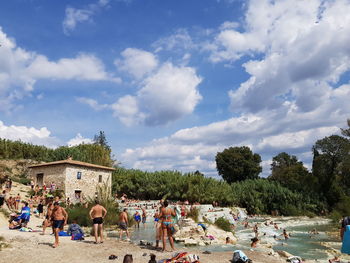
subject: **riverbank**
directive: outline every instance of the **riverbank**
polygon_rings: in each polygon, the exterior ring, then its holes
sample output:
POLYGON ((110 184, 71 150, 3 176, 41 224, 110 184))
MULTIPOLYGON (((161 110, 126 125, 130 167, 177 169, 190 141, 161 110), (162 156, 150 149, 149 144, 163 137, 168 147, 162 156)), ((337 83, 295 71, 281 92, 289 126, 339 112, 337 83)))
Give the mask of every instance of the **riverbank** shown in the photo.
MULTIPOLYGON (((8 230, 7 227, 0 227, 0 236, 5 237, 7 242, 11 243, 11 247, 0 251, 1 262, 12 263, 24 262, 29 263, 42 263, 51 262, 74 263, 111 262, 108 259, 109 255, 113 254, 119 257, 113 262, 121 262, 125 254, 132 254, 134 259, 134 263, 143 263, 148 262, 150 253, 154 253, 157 257, 157 260, 169 258, 173 255, 169 252, 163 253, 149 249, 143 248, 128 242, 122 242, 118 241, 114 238, 109 238, 102 244, 93 244, 93 237, 88 237, 83 241, 71 241, 69 237, 60 237, 60 246, 55 249, 51 247, 54 239, 53 235, 47 235, 43 236, 36 232, 22 232, 15 230, 8 230)), ((229 262, 232 257, 232 252, 214 252, 211 254, 204 254, 195 248, 191 248, 184 251, 199 255, 201 263, 224 262, 229 262)), ((245 251, 248 256, 256 263, 281 263, 286 261, 281 258, 270 256, 260 252, 245 251)), ((180 250, 176 252, 181 252, 184 250, 180 250)))

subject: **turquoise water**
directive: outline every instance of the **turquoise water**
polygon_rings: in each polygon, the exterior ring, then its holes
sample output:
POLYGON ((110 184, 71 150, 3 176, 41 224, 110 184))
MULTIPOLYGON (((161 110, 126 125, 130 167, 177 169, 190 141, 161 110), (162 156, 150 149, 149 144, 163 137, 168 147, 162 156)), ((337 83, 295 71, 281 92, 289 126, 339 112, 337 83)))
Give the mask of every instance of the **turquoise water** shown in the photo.
MULTIPOLYGON (((271 243, 274 250, 282 250, 306 259, 326 259, 327 255, 326 251, 328 248, 322 245, 321 242, 339 242, 339 239, 333 238, 326 234, 327 231, 334 230, 332 225, 328 224, 320 225, 313 225, 308 222, 309 225, 290 226, 286 229, 291 235, 290 239, 286 241, 284 240, 275 241, 272 236, 276 233, 280 239, 281 237, 282 229, 276 231, 270 227, 264 227, 263 225, 258 229, 261 233, 266 232, 266 236, 261 236, 261 243, 271 243), (311 235, 307 233, 315 228, 316 228, 319 233, 318 235, 311 235)), ((232 251, 238 249, 246 250, 250 248, 250 239, 254 236, 251 229, 245 229, 239 224, 236 229, 236 235, 238 238, 238 244, 234 246, 230 245, 220 245, 198 246, 197 248, 201 251, 232 251)), ((139 229, 132 228, 132 233, 131 240, 137 244, 141 240, 146 240, 155 243, 155 230, 153 222, 146 222, 145 227, 141 224, 139 229)), ((185 249, 184 245, 180 243, 176 244, 177 249, 185 249)), ((293 219, 285 222, 290 225, 293 224, 293 219)), ((336 245, 334 248, 339 249, 336 245)), ((257 221, 261 222, 264 220, 259 220, 257 221)), ((283 223, 285 221, 279 220, 283 223)))

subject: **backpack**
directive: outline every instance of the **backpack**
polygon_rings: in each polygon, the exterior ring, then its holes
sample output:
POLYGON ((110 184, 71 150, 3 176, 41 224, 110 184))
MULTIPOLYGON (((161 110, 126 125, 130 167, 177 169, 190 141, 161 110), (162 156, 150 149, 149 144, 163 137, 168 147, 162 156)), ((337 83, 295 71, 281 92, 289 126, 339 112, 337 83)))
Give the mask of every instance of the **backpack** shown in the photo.
POLYGON ((252 262, 241 250, 237 250, 233 252, 233 257, 231 261, 233 263, 241 263, 252 262))

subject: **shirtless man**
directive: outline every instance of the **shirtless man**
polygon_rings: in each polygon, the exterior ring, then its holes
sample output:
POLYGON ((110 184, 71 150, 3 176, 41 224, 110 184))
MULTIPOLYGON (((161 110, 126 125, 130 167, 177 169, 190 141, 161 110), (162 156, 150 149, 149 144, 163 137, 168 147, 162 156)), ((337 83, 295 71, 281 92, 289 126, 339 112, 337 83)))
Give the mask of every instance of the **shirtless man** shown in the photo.
POLYGON ((128 224, 128 219, 127 210, 125 207, 122 213, 120 213, 119 218, 120 235, 120 238, 118 239, 122 240, 123 231, 127 232, 126 233, 127 239, 129 239, 128 224))
POLYGON ((68 215, 66 211, 63 207, 60 206, 58 202, 54 202, 54 208, 53 208, 51 217, 53 221, 53 225, 55 237, 55 242, 53 246, 54 248, 58 247, 59 243, 59 233, 67 223, 68 217, 68 215))
POLYGON ((107 213, 107 211, 104 207, 100 205, 98 200, 95 200, 95 206, 92 207, 89 213, 91 220, 92 218, 94 231, 95 240, 95 244, 99 243, 98 242, 98 236, 100 236, 100 243, 103 243, 103 220, 107 213))
MULTIPOLYGON (((45 219, 43 223, 43 233, 42 231, 41 235, 45 235, 45 232, 46 228, 52 226, 52 223, 51 218, 52 212, 54 208, 54 206, 52 200, 50 200, 47 206, 47 210, 45 219)), ((53 231, 54 233, 54 228, 53 231)))
POLYGON ((142 223, 145 229, 145 225, 147 216, 146 208, 144 206, 142 209, 142 223))

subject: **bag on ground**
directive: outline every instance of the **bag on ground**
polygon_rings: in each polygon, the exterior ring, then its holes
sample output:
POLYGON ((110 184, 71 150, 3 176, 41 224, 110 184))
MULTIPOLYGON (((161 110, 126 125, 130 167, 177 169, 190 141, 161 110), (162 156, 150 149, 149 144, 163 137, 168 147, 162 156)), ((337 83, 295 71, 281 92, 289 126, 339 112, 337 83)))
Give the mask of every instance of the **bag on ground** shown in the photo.
POLYGON ((231 261, 233 263, 245 263, 252 262, 244 253, 244 252, 240 250, 237 250, 233 252, 233 257, 231 261))

